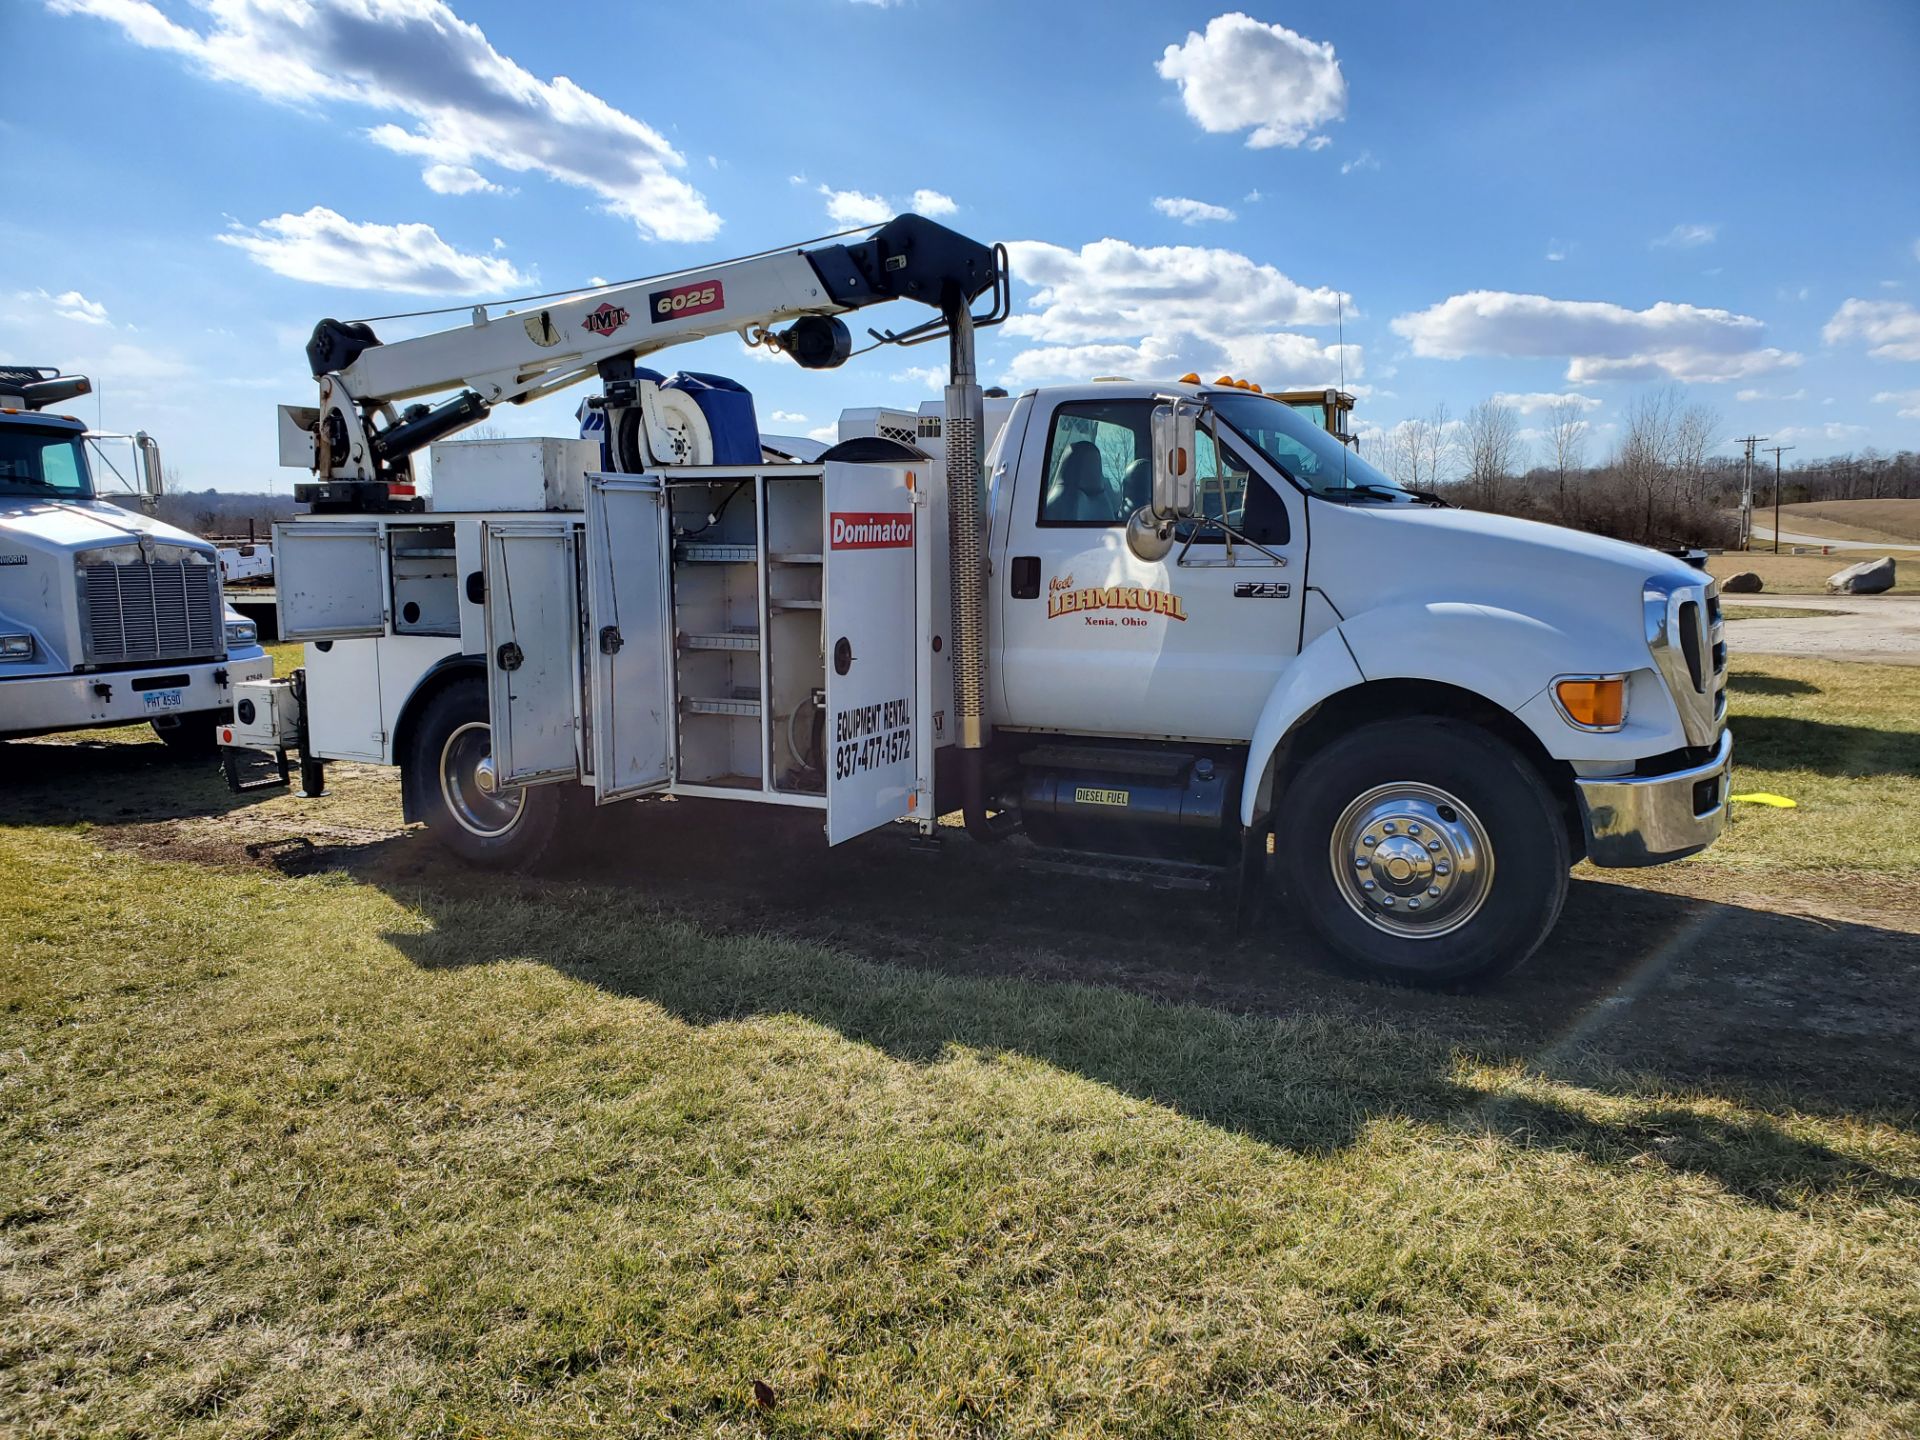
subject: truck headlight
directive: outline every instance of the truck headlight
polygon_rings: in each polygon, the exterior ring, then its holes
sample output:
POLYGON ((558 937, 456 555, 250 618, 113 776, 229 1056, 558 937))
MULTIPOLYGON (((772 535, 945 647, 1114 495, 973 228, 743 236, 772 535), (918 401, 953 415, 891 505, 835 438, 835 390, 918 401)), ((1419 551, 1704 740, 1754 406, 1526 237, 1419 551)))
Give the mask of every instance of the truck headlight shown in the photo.
POLYGON ((30 660, 35 652, 34 636, 27 633, 15 633, 11 634, 0 634, 0 661, 11 661, 30 660))
POLYGON ((225 624, 225 636, 227 646, 250 645, 256 642, 257 632, 257 624, 250 620, 228 620, 225 624))

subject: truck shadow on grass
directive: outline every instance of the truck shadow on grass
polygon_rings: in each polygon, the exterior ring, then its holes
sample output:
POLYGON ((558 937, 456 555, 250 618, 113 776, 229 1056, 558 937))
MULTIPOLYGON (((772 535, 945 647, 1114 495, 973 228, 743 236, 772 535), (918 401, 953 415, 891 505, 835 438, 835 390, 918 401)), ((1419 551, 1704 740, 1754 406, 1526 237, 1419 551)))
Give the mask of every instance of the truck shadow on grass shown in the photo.
POLYGON ((230 794, 222 778, 217 758, 179 756, 142 725, 139 739, 60 738, 0 742, 0 822, 40 824, 117 824, 160 817, 187 818, 221 815, 252 802, 254 796, 230 794))
MULTIPOLYGON (((1275 1147, 1321 1153, 1347 1145, 1373 1120, 1401 1118, 1577 1152, 1601 1164, 1648 1162, 1702 1175, 1758 1205, 1798 1207, 1816 1198, 1920 1196, 1920 1181, 1794 1134, 1786 1111, 1915 1124, 1916 1064, 1898 1018, 1920 1009, 1920 940, 1875 926, 1840 925, 1581 879, 1557 937, 1527 969, 1483 994, 1462 997, 1389 990, 1345 977, 1278 915, 1267 922, 1278 941, 1237 935, 1224 900, 1033 874, 1008 847, 991 853, 954 840, 936 864, 890 837, 874 837, 843 856, 826 855, 811 824, 770 834, 763 814, 737 821, 689 806, 653 806, 554 878, 478 877, 420 853, 411 837, 367 848, 346 867, 422 914, 432 929, 387 938, 426 969, 532 960, 610 993, 644 999, 697 1026, 791 1012, 909 1063, 933 1063, 957 1047, 1025 1055, 1275 1147)), ((286 855, 287 868, 309 869, 322 857, 286 855)))
POLYGON ((1803 770, 1831 776, 1857 778, 1885 775, 1920 775, 1920 732, 1841 724, 1794 717, 1737 715, 1733 722, 1737 762, 1769 770, 1803 770))

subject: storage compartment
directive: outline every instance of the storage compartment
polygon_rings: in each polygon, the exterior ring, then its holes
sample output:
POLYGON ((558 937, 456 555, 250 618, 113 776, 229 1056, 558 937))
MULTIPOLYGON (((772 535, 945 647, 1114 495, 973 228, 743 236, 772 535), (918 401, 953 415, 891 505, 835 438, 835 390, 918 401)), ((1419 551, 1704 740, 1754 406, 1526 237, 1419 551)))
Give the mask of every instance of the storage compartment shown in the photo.
POLYGON ((752 472, 738 477, 670 485, 668 493, 671 526, 675 693, 678 701, 678 783, 755 791, 762 789, 762 690, 758 486, 752 472))
POLYGON ((509 511, 578 511, 584 506, 585 474, 600 467, 600 449, 596 440, 531 438, 438 442, 431 447, 433 507, 436 511, 488 512, 509 511))
POLYGON ((769 770, 774 788, 790 794, 826 795, 825 662, 822 629, 824 560, 822 483, 817 476, 787 478, 769 477, 766 482, 767 626, 769 725, 769 770))
POLYGON ((395 526, 389 528, 388 537, 392 585, 394 633, 452 637, 460 636, 460 603, 454 532, 452 525, 395 526))

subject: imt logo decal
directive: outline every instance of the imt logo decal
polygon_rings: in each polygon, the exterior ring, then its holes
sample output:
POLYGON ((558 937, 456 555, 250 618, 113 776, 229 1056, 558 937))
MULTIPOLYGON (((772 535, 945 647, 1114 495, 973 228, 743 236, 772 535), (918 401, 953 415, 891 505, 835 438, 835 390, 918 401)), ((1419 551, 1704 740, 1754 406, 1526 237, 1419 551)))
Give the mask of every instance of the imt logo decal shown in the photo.
POLYGON ((610 335, 628 322, 630 315, 628 309, 603 302, 598 308, 583 317, 582 324, 592 333, 603 336, 610 335))
POLYGON ((724 307, 724 293, 722 281, 706 280, 650 293, 649 299, 650 320, 655 323, 688 316, 724 307))
POLYGON ((1071 575, 1052 578, 1049 583, 1048 614, 1049 619, 1078 613, 1088 625, 1137 627, 1147 624, 1145 616, 1159 616, 1183 622, 1187 619, 1181 597, 1169 591, 1131 586, 1075 587, 1071 575), (1098 612, 1120 612, 1117 616, 1098 612))

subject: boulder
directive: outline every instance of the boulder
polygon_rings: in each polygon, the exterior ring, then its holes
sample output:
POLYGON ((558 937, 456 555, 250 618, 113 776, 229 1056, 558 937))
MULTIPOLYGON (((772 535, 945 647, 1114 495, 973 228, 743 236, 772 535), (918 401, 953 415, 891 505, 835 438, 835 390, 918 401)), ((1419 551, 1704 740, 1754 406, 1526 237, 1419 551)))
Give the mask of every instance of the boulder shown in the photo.
POLYGON ((1740 572, 1729 577, 1720 584, 1720 593, 1747 594, 1760 593, 1764 587, 1763 579, 1755 572, 1740 572))
POLYGON ((1827 587, 1828 593, 1855 594, 1874 594, 1886 592, 1895 585, 1896 567, 1893 557, 1885 557, 1876 561, 1865 561, 1847 568, 1829 577, 1827 587))

